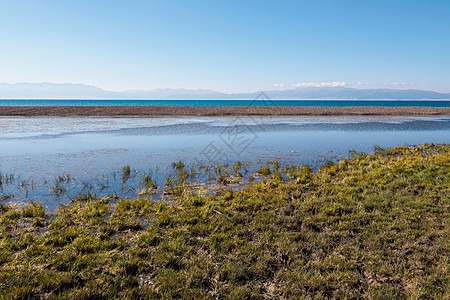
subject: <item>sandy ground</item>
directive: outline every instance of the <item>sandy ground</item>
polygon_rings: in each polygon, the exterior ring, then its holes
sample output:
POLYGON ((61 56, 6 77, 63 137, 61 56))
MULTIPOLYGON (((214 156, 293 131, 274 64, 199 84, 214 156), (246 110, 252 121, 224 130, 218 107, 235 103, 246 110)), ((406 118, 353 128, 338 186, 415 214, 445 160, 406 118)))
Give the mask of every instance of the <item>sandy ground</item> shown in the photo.
POLYGON ((179 116, 237 116, 264 115, 293 116, 298 115, 321 116, 360 115, 407 115, 412 116, 416 115, 429 116, 450 116, 450 107, 288 107, 284 106, 276 107, 257 107, 253 106, 237 107, 183 107, 169 106, 165 107, 157 106, 93 106, 63 107, 59 106, 43 107, 5 107, 0 107, 0 116, 47 116, 70 117, 78 116, 133 117, 179 116))

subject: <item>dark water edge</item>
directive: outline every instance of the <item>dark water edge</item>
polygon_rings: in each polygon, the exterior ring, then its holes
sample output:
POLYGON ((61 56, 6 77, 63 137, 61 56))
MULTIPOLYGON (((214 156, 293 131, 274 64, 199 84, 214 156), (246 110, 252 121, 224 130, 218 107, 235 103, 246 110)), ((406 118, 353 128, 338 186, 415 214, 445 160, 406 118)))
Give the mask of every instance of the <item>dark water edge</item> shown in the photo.
POLYGON ((17 106, 21 107, 28 106, 180 106, 203 107, 243 106, 291 106, 310 107, 314 106, 325 107, 349 107, 353 106, 368 107, 437 107, 450 107, 450 100, 84 100, 80 99, 74 100, 58 100, 32 99, 28 100, 4 99, 0 101, 0 106, 17 106))

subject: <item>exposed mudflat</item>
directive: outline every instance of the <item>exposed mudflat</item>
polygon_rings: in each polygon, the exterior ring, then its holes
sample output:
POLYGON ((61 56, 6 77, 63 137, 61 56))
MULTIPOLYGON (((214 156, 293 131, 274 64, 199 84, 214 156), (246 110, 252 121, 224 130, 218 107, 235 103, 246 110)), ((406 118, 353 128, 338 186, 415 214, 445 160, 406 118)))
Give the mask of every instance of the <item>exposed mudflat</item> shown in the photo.
POLYGON ((48 116, 71 117, 75 116, 120 117, 143 117, 166 116, 249 116, 257 115, 262 116, 299 116, 303 115, 308 116, 332 116, 355 115, 381 115, 392 116, 397 115, 450 116, 450 107, 317 107, 295 107, 280 106, 278 107, 250 106, 200 107, 178 106, 45 106, 13 107, 4 106, 0 108, 0 116, 48 116))

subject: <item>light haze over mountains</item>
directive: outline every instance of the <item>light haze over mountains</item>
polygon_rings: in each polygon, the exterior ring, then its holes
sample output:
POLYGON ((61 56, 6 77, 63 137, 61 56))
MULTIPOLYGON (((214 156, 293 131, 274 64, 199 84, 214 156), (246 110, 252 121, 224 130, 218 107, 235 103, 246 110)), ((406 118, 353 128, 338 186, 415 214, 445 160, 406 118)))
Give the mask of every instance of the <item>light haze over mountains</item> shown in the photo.
MULTIPOLYGON (((251 93, 223 93, 207 89, 198 89, 194 90, 184 89, 164 89, 140 90, 110 91, 93 86, 81 84, 63 83, 64 84, 48 83, 18 83, 14 84, 0 83, 0 99, 128 99, 132 100, 141 99, 158 99, 162 100, 167 99, 180 100, 178 99, 201 100, 216 100, 253 99, 260 93, 256 91, 251 93)), ((443 100, 450 99, 450 93, 442 93, 431 91, 412 89, 358 89, 346 87, 299 87, 291 89, 265 91, 268 96, 273 99, 346 99, 363 100, 372 99, 407 100, 420 100, 424 99, 437 100, 443 100)))

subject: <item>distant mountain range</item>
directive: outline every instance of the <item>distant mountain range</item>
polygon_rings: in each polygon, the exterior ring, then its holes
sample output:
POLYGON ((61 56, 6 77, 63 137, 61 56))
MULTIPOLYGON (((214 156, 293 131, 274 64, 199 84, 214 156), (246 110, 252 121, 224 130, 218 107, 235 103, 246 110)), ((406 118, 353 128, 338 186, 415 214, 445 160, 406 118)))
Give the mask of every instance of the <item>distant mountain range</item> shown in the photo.
MULTIPOLYGON (((12 84, 0 83, 0 99, 128 99, 133 100, 142 99, 146 99, 150 100, 155 99, 164 100, 169 99, 178 100, 182 99, 197 100, 221 100, 254 99, 260 92, 230 94, 204 89, 192 90, 182 89, 129 90, 118 92, 105 90, 94 86, 79 84, 63 83, 65 84, 45 83, 22 83, 12 84)), ((389 89, 359 89, 343 87, 301 87, 292 89, 264 91, 272 99, 332 99, 336 100, 343 99, 365 100, 372 99, 407 100, 421 100, 425 99, 436 100, 445 100, 450 99, 450 93, 442 93, 431 91, 412 89, 401 90, 389 89)))

